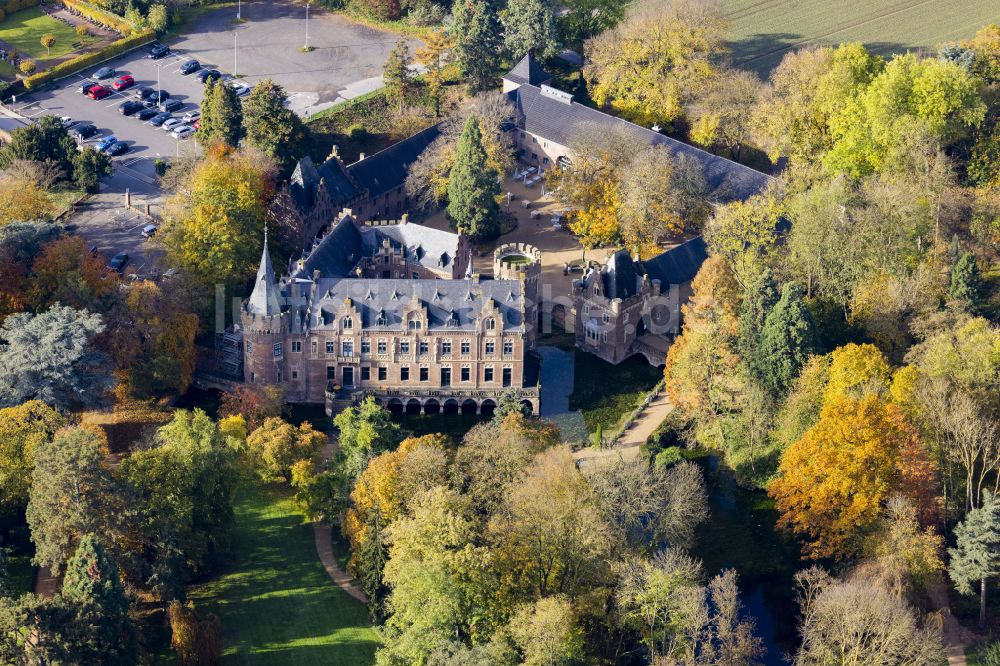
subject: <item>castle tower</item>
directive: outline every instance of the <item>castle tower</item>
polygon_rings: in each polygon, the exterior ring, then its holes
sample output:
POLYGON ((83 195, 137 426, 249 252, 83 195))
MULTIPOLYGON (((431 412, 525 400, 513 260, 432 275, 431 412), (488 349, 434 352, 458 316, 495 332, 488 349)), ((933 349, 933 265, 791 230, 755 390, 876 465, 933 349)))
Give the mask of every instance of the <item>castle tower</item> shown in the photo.
POLYGON ((289 350, 285 349, 285 338, 289 331, 290 316, 282 310, 283 297, 272 266, 265 230, 264 247, 253 290, 249 298, 245 301, 241 315, 244 344, 244 381, 253 384, 269 384, 280 383, 286 378, 285 361, 289 350))
POLYGON ((528 346, 533 349, 537 340, 540 305, 539 300, 539 283, 541 272, 541 252, 533 246, 522 243, 510 243, 499 246, 494 252, 493 265, 494 278, 500 280, 515 280, 520 282, 524 299, 524 316, 526 328, 526 338, 528 346))

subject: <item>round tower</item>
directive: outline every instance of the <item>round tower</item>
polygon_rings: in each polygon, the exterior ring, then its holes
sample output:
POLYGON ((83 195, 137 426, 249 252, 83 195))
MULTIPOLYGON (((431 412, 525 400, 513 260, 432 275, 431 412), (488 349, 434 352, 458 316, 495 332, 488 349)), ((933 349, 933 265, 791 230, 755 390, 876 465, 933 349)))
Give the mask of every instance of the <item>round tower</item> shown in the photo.
POLYGON ((286 359, 289 351, 286 339, 290 329, 290 313, 283 308, 284 298, 272 267, 265 234, 264 248, 254 287, 249 298, 244 302, 241 313, 241 322, 243 330, 244 362, 244 381, 254 384, 275 384, 283 382, 287 378, 286 359))
POLYGON ((539 295, 539 284, 541 272, 541 252, 533 246, 523 243, 510 243, 499 246, 494 252, 493 263, 494 278, 498 280, 515 280, 521 283, 521 289, 524 300, 524 317, 527 341, 530 348, 534 348, 538 329, 538 315, 540 310, 539 295))

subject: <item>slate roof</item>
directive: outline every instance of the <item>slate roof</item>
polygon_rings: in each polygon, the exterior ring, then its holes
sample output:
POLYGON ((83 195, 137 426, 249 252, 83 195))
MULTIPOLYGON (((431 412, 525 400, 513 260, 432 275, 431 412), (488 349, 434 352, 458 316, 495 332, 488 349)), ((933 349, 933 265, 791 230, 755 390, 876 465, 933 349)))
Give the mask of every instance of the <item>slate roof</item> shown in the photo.
POLYGON ((528 84, 537 86, 549 82, 552 78, 542 67, 533 54, 529 52, 504 77, 507 80, 519 84, 528 84))
POLYGON ((708 255, 706 242, 702 236, 698 236, 653 258, 642 262, 643 268, 650 279, 659 279, 664 290, 668 284, 683 284, 693 279, 708 255))
POLYGON ((440 330, 476 331, 476 317, 481 315, 486 303, 493 303, 499 310, 506 330, 520 329, 523 325, 520 308, 523 298, 520 282, 509 280, 495 280, 476 283, 470 280, 329 278, 318 280, 313 301, 309 305, 307 324, 314 330, 335 326, 335 316, 346 299, 350 298, 362 316, 362 327, 366 330, 400 331, 406 327, 401 317, 404 309, 412 303, 415 296, 427 308, 429 328, 440 330), (380 317, 384 317, 384 323, 380 323, 380 317))
POLYGON ((408 223, 403 224, 363 228, 362 234, 365 256, 372 256, 387 238, 394 249, 402 249, 407 259, 432 270, 450 268, 458 256, 460 237, 456 234, 428 227, 408 223))
POLYGON ((337 204, 347 203, 359 194, 358 189, 344 170, 338 160, 331 158, 316 168, 309 156, 304 156, 298 163, 290 178, 290 185, 291 195, 300 209, 307 209, 313 205, 317 188, 322 181, 332 200, 337 204))
POLYGON ((302 266, 293 271, 292 277, 310 278, 316 270, 320 271, 320 275, 326 277, 340 277, 348 275, 361 259, 364 247, 361 233, 350 217, 345 215, 323 238, 314 243, 302 266))
POLYGON ((606 296, 611 299, 619 298, 626 299, 638 293, 641 278, 638 268, 627 250, 621 249, 610 256, 601 274, 603 281, 603 289, 606 296))
POLYGON ((403 185, 408 174, 410 166, 440 133, 440 126, 434 125, 379 152, 348 166, 347 170, 363 189, 367 189, 370 197, 374 198, 403 185))
POLYGON ((280 314, 282 299, 270 258, 266 234, 265 233, 264 247, 253 290, 247 302, 247 310, 253 314, 270 316, 280 314))
POLYGON ((676 140, 661 134, 573 101, 568 103, 542 94, 542 88, 526 83, 507 94, 515 105, 519 126, 528 132, 568 147, 579 127, 594 124, 605 127, 618 126, 652 144, 663 144, 675 154, 683 154, 695 159, 702 165, 704 174, 709 185, 713 190, 719 190, 719 196, 724 201, 745 199, 763 189, 772 178, 768 175, 676 140))

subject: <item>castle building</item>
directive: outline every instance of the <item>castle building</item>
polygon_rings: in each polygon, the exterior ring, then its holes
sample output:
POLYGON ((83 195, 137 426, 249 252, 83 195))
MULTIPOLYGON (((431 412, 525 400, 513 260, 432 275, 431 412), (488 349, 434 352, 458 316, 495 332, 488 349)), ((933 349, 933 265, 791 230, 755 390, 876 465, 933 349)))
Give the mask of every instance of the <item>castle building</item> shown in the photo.
POLYGON ((537 286, 541 255, 531 246, 514 245, 498 247, 494 257, 494 279, 481 278, 472 271, 470 245, 459 235, 400 222, 359 224, 347 211, 279 281, 273 269, 266 242, 254 287, 241 312, 244 346, 244 380, 251 385, 278 384, 284 388, 286 401, 325 404, 329 414, 370 395, 394 412, 478 413, 491 411, 505 394, 516 394, 525 409, 537 414, 539 400, 537 359, 532 353, 535 339, 537 286))

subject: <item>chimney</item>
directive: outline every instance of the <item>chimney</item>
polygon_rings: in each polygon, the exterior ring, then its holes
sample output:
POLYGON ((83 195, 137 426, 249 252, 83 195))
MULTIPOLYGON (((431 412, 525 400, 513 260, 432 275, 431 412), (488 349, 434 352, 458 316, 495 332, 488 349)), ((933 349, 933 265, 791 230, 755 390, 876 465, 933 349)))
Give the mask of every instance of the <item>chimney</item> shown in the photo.
POLYGON ((400 224, 403 225, 407 224, 408 220, 408 213, 403 213, 400 220, 400 224))
POLYGON ((362 153, 359 153, 359 157, 358 160, 359 162, 364 160, 366 156, 364 152, 360 152, 362 153))

